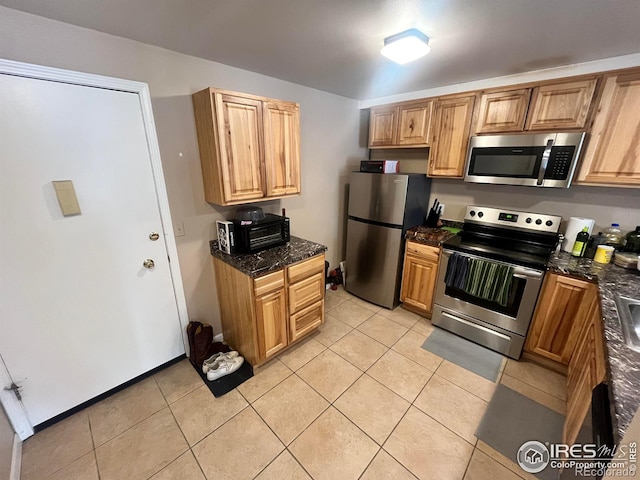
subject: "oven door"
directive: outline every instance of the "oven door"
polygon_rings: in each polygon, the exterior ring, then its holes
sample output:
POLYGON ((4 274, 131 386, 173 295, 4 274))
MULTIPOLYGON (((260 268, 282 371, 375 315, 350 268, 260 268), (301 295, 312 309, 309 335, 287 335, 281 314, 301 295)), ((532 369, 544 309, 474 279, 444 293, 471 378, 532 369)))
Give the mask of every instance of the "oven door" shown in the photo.
POLYGON ((520 266, 492 260, 464 253, 456 252, 460 255, 508 265, 514 268, 514 277, 506 306, 470 295, 461 290, 446 285, 444 281, 450 256, 454 252, 445 248, 441 256, 435 298, 435 303, 449 310, 463 314, 480 320, 485 323, 522 336, 526 336, 544 276, 544 271, 536 270, 520 266))

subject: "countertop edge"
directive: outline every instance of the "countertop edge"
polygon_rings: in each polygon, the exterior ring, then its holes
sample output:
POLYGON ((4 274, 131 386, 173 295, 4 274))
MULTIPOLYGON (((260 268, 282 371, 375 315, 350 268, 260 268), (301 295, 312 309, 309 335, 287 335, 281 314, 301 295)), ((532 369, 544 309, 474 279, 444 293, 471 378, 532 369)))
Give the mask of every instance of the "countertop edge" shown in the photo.
POLYGON ((210 252, 213 257, 217 258, 233 267, 252 278, 258 278, 271 272, 279 270, 293 264, 324 253, 328 250, 327 246, 297 237, 292 236, 290 242, 284 245, 263 250, 263 251, 251 254, 227 254, 219 250, 217 240, 210 240, 210 252))

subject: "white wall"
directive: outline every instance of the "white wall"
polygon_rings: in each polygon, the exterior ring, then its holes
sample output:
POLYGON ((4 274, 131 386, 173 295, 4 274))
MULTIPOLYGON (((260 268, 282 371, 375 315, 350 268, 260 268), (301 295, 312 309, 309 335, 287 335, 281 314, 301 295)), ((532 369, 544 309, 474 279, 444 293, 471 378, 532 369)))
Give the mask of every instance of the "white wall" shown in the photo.
POLYGON ((302 196, 290 199, 260 203, 267 212, 278 213, 283 206, 291 218, 292 234, 329 246, 327 257, 333 267, 343 256, 345 174, 367 154, 360 130, 360 112, 356 101, 236 68, 5 8, 0 6, 0 57, 13 60, 141 81, 149 84, 173 222, 184 221, 185 236, 176 239, 190 318, 211 323, 217 333, 221 331, 208 241, 215 238, 215 220, 229 218, 235 209, 208 204, 204 198, 191 96, 195 92, 210 86, 299 102, 301 111, 302 196))

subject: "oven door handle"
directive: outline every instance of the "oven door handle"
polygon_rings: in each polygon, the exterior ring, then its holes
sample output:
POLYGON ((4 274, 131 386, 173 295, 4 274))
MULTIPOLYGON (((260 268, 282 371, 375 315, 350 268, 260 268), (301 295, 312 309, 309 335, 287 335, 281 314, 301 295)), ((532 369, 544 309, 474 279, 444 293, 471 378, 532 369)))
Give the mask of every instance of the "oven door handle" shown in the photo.
POLYGON ((513 276, 520 278, 527 279, 536 278, 538 279, 543 277, 544 276, 544 272, 535 271, 533 270, 529 270, 520 268, 516 268, 515 267, 513 276))
POLYGON ((554 141, 553 139, 549 139, 546 144, 542 157, 540 169, 538 175, 537 181, 536 185, 542 185, 544 180, 545 175, 554 141))
POLYGON ((510 341, 511 339, 510 337, 494 330, 476 324, 468 321, 458 316, 451 315, 445 311, 442 311, 442 315, 451 319, 459 322, 473 328, 484 332, 489 333, 494 336, 496 336, 505 340, 510 341))
MULTIPOLYGON (((517 265, 499 261, 495 261, 495 263, 500 263, 514 268, 513 276, 524 279, 541 279, 544 275, 544 271, 541 271, 530 269, 525 268, 517 265)), ((473 255, 458 252, 448 249, 443 249, 443 255, 448 256, 454 253, 471 258, 476 258, 481 260, 490 261, 494 260, 487 260, 483 258, 473 255)))

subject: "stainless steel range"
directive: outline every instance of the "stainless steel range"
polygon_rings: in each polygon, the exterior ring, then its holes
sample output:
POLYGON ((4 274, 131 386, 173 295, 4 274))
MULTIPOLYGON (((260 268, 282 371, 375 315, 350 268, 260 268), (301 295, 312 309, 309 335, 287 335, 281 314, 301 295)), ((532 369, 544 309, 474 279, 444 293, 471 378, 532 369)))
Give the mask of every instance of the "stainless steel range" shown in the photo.
POLYGON ((520 357, 526 336, 545 273, 547 260, 558 242, 558 231, 562 217, 526 212, 512 211, 480 206, 468 206, 466 212, 464 226, 461 234, 445 242, 440 262, 432 319, 432 323, 477 343, 516 359, 520 357))

